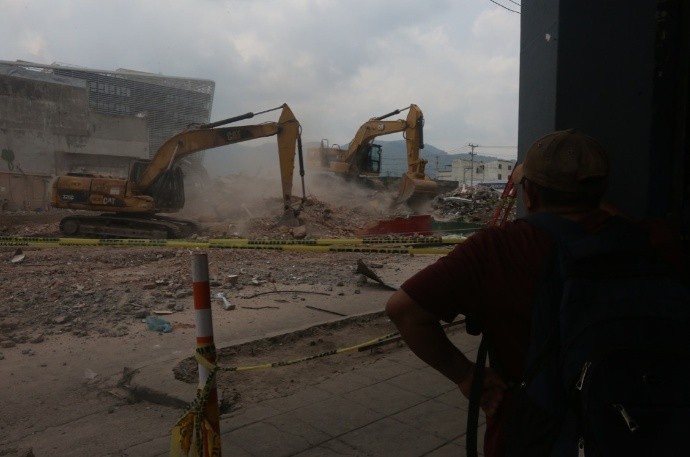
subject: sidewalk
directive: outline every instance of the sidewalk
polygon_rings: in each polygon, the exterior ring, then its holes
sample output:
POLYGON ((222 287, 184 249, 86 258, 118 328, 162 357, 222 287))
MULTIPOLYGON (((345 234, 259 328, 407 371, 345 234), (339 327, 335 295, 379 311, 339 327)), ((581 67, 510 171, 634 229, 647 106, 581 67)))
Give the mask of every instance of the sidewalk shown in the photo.
MULTIPOLYGON (((352 371, 304 388, 289 396, 267 400, 221 417, 222 455, 238 457, 280 457, 379 456, 420 457, 465 456, 466 401, 454 385, 416 358, 405 345, 388 344, 373 354, 362 353, 369 363, 353 367, 352 371)), ((468 337, 461 324, 449 332, 449 336, 470 358, 475 356, 478 339, 468 337)), ((484 427, 479 430, 479 449, 481 453, 484 427)))
MULTIPOLYGON (((398 349, 384 349, 388 354, 375 363, 302 391, 292 396, 268 401, 254 406, 245 411, 223 418, 221 425, 223 455, 262 457, 295 456, 301 457, 360 456, 436 457, 465 455, 465 435, 467 402, 454 385, 416 358, 404 345, 398 349)), ((468 353, 477 351, 463 330, 451 334, 451 339, 468 353)))

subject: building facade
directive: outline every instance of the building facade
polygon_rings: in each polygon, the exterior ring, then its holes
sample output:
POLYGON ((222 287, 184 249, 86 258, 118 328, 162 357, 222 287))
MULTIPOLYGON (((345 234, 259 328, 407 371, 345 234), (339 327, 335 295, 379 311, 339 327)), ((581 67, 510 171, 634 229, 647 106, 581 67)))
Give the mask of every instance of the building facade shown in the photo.
POLYGON ((7 174, 6 182, 13 182, 13 186, 0 185, 0 200, 5 202, 5 208, 33 208, 46 206, 48 187, 44 198, 38 198, 33 177, 39 177, 44 182, 52 180, 52 176, 72 172, 87 172, 119 177, 126 176, 133 160, 150 158, 167 139, 192 124, 207 123, 210 119, 215 83, 209 80, 179 78, 127 70, 106 71, 54 64, 46 65, 20 61, 14 62, 0 61, 0 172, 7 174), (18 182, 31 186, 31 191, 19 189, 18 182), (31 195, 31 204, 25 199, 20 195, 31 195))
POLYGON ((478 161, 474 160, 457 159, 452 162, 450 167, 438 171, 438 180, 458 181, 459 184, 474 185, 484 182, 507 182, 517 162, 515 161, 499 159, 478 161))

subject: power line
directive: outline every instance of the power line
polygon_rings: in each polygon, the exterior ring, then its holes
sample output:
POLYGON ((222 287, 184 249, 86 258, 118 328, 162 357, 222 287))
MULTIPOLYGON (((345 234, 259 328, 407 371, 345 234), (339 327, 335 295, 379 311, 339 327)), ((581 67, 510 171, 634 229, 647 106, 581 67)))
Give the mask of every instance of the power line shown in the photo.
POLYGON ((470 147, 466 145, 464 146, 463 146, 451 149, 452 150, 444 151, 447 152, 449 154, 457 154, 463 152, 463 150, 468 150, 469 148, 470 147))
POLYGON ((504 149, 517 149, 517 147, 515 146, 504 146, 506 145, 496 146, 478 145, 474 145, 477 147, 485 148, 504 149))
POLYGON ((520 12, 509 8, 504 5, 501 4, 494 0, 488 0, 491 2, 503 8, 508 11, 518 14, 520 14, 520 12))
POLYGON ((513 0, 508 0, 509 2, 515 4, 513 5, 521 6, 521 4, 517 2, 516 2, 513 0))

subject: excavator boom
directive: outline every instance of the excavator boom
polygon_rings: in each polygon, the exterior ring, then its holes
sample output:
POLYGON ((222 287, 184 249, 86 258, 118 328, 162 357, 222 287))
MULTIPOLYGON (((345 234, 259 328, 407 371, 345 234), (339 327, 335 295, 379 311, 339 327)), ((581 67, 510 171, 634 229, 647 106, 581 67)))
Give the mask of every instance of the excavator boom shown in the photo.
POLYGON ((204 129, 187 130, 176 135, 169 139, 162 145, 135 184, 139 191, 145 192, 159 179, 162 174, 170 170, 177 161, 188 155, 201 151, 253 139, 275 135, 279 132, 279 124, 270 122, 265 124, 204 129))

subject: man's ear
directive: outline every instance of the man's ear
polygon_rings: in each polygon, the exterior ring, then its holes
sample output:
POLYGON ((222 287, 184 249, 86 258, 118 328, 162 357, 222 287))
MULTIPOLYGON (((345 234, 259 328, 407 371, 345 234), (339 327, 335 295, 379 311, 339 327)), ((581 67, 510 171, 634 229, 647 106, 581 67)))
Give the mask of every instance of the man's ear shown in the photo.
POLYGON ((523 186, 523 190, 522 194, 523 202, 525 209, 529 212, 534 212, 538 208, 539 202, 539 196, 534 187, 529 181, 524 181, 523 186))

